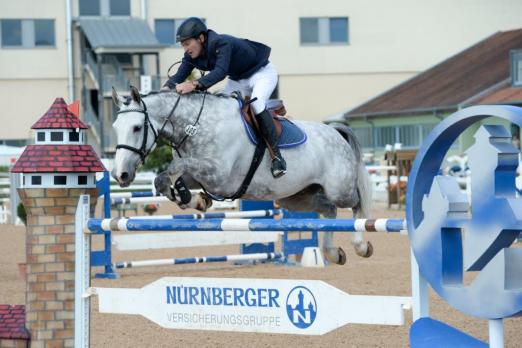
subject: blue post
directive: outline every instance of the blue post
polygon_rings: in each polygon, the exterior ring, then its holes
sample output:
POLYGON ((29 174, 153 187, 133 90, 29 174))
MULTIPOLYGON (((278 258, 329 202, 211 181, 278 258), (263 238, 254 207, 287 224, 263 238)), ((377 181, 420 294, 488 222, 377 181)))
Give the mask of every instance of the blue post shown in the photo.
MULTIPOLYGON (((282 250, 285 257, 285 262, 289 264, 289 255, 302 255, 306 247, 319 247, 318 234, 318 230, 310 231, 310 238, 304 238, 301 234, 298 239, 289 239, 291 233, 302 233, 297 231, 285 231, 283 236, 282 245, 282 250)), ((319 214, 315 212, 291 212, 285 210, 284 217, 286 218, 309 219, 319 219, 319 214)))
MULTIPOLYGON (((240 247, 240 254, 266 253, 271 253, 275 252, 275 244, 272 242, 268 243, 263 243, 241 244, 240 247)), ((263 210, 274 209, 273 201, 263 201, 245 200, 241 200, 240 203, 240 211, 263 210)))
MULTIPOLYGON (((104 231, 104 249, 101 250, 91 251, 91 267, 104 267, 104 272, 95 274, 95 278, 115 279, 119 278, 119 274, 114 271, 112 265, 112 257, 111 246, 112 244, 111 231, 104 231)), ((98 189, 98 197, 103 196, 104 198, 104 204, 103 211, 104 218, 111 218, 111 209, 110 186, 110 177, 109 172, 105 171, 102 179, 98 181, 96 185, 98 189)))

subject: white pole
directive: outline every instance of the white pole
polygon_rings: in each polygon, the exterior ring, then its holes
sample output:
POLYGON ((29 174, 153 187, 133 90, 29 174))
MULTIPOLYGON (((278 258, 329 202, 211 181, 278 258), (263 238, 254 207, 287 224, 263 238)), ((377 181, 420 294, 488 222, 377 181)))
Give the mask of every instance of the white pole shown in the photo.
POLYGON ((75 218, 75 342, 74 347, 79 348, 88 348, 90 343, 90 299, 87 294, 87 290, 90 286, 90 236, 86 236, 86 228, 89 217, 90 199, 89 195, 81 195, 77 207, 75 218))
POLYGON ((412 310, 413 322, 421 318, 429 316, 429 291, 428 284, 426 280, 420 273, 419 267, 415 257, 412 248, 411 251, 411 270, 412 292, 413 306, 412 310))
POLYGON ((502 318, 500 319, 495 319, 489 320, 489 347, 492 348, 500 348, 504 347, 504 333, 503 320, 502 318))

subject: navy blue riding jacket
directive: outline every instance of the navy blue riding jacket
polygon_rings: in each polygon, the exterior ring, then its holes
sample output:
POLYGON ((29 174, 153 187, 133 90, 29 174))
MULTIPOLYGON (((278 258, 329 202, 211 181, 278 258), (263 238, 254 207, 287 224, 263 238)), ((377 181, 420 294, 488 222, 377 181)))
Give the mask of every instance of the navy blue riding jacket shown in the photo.
POLYGON ((268 59, 270 54, 271 48, 261 43, 256 42, 244 39, 240 39, 229 35, 218 34, 211 30, 207 30, 207 36, 202 54, 198 58, 192 59, 186 52, 176 74, 169 79, 164 85, 173 88, 175 84, 183 82, 190 74, 194 68, 210 72, 198 80, 201 89, 206 89, 224 79, 227 75, 233 80, 239 80, 251 77, 255 73, 262 67, 268 64, 268 59))

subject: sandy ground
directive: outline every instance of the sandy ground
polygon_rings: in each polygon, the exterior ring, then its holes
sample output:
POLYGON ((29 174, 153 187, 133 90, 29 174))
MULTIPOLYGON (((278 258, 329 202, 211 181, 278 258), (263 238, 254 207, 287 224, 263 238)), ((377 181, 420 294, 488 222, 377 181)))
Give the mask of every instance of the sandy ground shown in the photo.
MULTIPOLYGON (((398 234, 367 234, 374 247, 376 253, 369 259, 358 258, 353 252, 347 235, 338 235, 336 239, 348 252, 348 263, 343 266, 332 266, 322 269, 291 267, 269 264, 250 266, 237 266, 229 264, 212 264, 174 266, 121 270, 121 280, 93 280, 93 286, 110 287, 141 287, 159 278, 166 276, 222 277, 239 278, 272 278, 313 279, 322 280, 350 294, 410 296, 410 257, 407 236, 398 234)), ((164 329, 139 316, 99 314, 96 309, 97 304, 95 299, 92 308, 91 337, 91 347, 224 347, 267 347, 271 346, 298 347, 408 347, 408 329, 411 322, 411 312, 406 314, 407 326, 383 326, 349 325, 322 336, 314 337, 287 335, 237 333, 164 329)), ((0 224, 0 304, 23 304, 25 300, 25 284, 18 274, 17 263, 25 261, 25 227, 0 224)), ((454 310, 432 292, 431 313, 433 317, 446 322, 483 340, 487 340, 487 321, 470 318, 454 310)), ((235 254, 239 250, 234 245, 201 249, 186 249, 131 252, 114 252, 114 260, 131 260, 178 257, 235 254)), ((518 347, 522 341, 522 318, 506 319, 505 335, 507 347, 518 347)), ((403 212, 396 210, 387 210, 383 205, 375 205, 372 217, 403 217, 403 212)), ((159 213, 177 213, 169 205, 163 205, 159 213)), ((94 249, 100 245, 100 240, 93 242, 94 249)), ((346 211, 340 215, 348 217, 346 211)))

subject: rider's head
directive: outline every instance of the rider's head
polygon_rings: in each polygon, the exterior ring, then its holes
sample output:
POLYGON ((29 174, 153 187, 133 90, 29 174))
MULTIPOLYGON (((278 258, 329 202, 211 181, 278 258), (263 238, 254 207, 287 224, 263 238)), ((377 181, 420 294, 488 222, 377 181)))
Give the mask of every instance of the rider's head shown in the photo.
POLYGON ((194 59, 199 57, 203 53, 204 43, 206 39, 207 27, 201 19, 194 17, 192 17, 185 20, 180 26, 177 31, 176 37, 176 41, 180 42, 186 53, 190 55, 190 57, 194 59))

